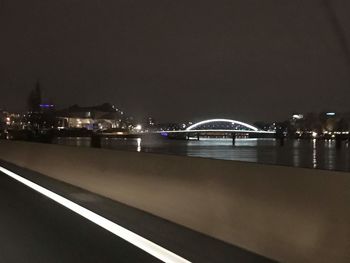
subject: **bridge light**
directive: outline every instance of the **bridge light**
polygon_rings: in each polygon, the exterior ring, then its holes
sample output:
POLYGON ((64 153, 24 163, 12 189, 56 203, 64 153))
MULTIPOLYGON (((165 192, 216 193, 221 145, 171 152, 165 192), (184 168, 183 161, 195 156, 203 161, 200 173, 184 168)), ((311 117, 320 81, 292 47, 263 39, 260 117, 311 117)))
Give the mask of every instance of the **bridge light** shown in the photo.
MULTIPOLYGON (((188 129, 185 130, 191 130, 201 125, 213 122, 225 122, 233 124, 241 125, 241 126, 245 127, 254 131, 259 131, 259 129, 249 124, 242 122, 234 120, 226 119, 210 119, 208 120, 202 121, 194 124, 186 128, 188 129)), ((214 126, 215 128, 215 125, 214 126)))

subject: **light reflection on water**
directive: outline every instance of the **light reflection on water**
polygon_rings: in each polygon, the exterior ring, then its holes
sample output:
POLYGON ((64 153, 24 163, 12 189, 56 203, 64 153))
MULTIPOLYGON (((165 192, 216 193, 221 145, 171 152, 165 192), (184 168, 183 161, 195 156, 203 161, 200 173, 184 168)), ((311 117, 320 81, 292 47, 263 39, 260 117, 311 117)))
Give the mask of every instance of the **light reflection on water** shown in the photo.
POLYGON ((313 168, 317 168, 317 148, 316 139, 313 139, 312 142, 312 164, 313 168))
POLYGON ((300 140, 294 140, 293 143, 293 149, 292 147, 293 154, 292 152, 293 160, 293 166, 297 166, 296 167, 300 166, 300 156, 299 152, 300 140))
MULTIPOLYGON (((148 152, 180 155, 227 160, 233 160, 292 166, 334 170, 350 171, 349 161, 350 163, 349 146, 345 141, 339 149, 336 148, 335 140, 286 140, 284 146, 279 146, 275 139, 237 139, 234 147, 231 139, 213 139, 187 140, 170 140, 158 138, 148 139, 138 139, 111 138, 102 140, 102 148, 142 152, 148 152)), ((57 143, 71 146, 90 147, 90 138, 58 138, 57 143)))

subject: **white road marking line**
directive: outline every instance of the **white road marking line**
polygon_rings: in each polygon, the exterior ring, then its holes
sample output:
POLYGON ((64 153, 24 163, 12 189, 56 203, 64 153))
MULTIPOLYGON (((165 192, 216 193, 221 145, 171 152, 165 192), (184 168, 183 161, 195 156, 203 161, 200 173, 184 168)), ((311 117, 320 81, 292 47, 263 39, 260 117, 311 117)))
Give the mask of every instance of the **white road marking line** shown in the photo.
POLYGON ((175 263, 189 263, 189 261, 162 247, 154 243, 107 219, 75 203, 23 177, 1 166, 0 167, 0 172, 5 174, 47 197, 69 209, 94 223, 99 226, 110 232, 123 239, 144 251, 164 262, 175 263))

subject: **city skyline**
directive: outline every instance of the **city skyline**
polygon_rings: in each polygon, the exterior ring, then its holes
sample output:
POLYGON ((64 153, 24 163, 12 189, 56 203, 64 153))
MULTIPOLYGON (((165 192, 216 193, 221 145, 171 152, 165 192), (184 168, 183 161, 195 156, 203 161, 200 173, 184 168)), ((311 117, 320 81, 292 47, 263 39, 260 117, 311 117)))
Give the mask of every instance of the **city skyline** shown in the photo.
MULTIPOLYGON (((344 42, 338 36, 323 0, 283 2, 275 1, 218 1, 213 7, 208 0, 199 5, 193 1, 174 4, 167 1, 104 1, 74 1, 48 2, 18 0, 14 1, 3 1, 1 7, 1 28, 4 33, 0 47, 1 62, 0 81, 0 105, 15 111, 24 110, 26 99, 38 78, 42 84, 45 98, 53 100, 61 109, 73 104, 94 105, 109 102, 120 107, 136 118, 151 116, 160 121, 172 121, 222 117, 236 118, 248 121, 265 120, 283 120, 293 112, 338 111, 349 111, 348 103, 350 82, 348 61, 344 52, 344 42)), ((350 20, 347 16, 350 6, 348 2, 339 0, 330 2, 345 36, 345 45, 349 36, 350 20)))

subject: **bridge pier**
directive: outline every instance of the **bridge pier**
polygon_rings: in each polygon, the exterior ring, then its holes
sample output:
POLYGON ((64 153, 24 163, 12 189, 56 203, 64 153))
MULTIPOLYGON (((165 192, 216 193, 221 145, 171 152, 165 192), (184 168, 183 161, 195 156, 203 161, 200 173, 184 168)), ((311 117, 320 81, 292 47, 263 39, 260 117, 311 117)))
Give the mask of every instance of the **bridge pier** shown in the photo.
POLYGON ((235 146, 236 134, 237 133, 233 133, 231 134, 232 140, 232 145, 235 146))
POLYGON ((197 140, 199 141, 200 140, 200 136, 198 132, 197 134, 197 140))

